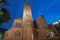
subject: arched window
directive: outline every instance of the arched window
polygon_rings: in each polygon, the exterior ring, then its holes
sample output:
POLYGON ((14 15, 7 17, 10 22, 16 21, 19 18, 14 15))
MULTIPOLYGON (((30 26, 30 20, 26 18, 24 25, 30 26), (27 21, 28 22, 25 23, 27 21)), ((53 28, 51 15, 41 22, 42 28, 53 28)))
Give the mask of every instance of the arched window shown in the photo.
POLYGON ((31 27, 31 23, 28 23, 28 27, 31 27))
POLYGON ((16 36, 20 36, 20 32, 19 31, 15 31, 14 35, 16 36))
POLYGON ((16 23, 16 26, 21 28, 23 26, 19 23, 16 23))
POLYGON ((32 27, 32 22, 31 21, 27 21, 29 22, 27 23, 28 27, 32 27))

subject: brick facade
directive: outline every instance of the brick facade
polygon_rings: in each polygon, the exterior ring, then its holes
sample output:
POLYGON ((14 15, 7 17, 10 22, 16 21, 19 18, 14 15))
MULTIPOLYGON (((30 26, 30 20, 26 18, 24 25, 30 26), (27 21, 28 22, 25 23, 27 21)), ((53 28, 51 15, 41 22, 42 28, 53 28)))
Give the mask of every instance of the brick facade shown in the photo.
POLYGON ((54 26, 53 28, 49 28, 49 27, 45 20, 43 16, 40 15, 34 22, 32 18, 31 8, 30 10, 30 5, 27 3, 25 3, 23 13, 23 19, 17 18, 16 17, 12 26, 12 28, 5 32, 5 34, 3 40, 39 40, 43 38, 47 38, 48 31, 49 32, 53 32, 54 34, 54 30, 56 33, 56 29, 55 31, 54 26))

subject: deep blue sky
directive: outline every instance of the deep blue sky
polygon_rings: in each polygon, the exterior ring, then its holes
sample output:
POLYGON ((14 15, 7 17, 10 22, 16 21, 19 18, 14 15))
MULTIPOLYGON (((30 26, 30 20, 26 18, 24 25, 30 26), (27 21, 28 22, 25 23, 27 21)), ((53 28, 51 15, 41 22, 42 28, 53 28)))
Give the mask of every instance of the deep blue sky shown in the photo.
MULTIPOLYGON (((31 0, 27 1, 29 2, 31 7, 33 19, 35 20, 40 14, 44 16, 46 20, 47 23, 50 24, 55 21, 59 20, 60 18, 60 0, 31 0)), ((8 0, 8 1, 10 4, 10 6, 5 5, 5 6, 3 7, 8 9, 11 16, 11 19, 9 23, 7 24, 2 24, 2 26, 0 27, 9 28, 7 29, 11 28, 12 24, 13 24, 14 20, 15 17, 22 18, 23 14, 23 9, 25 1, 26 0, 8 0)))

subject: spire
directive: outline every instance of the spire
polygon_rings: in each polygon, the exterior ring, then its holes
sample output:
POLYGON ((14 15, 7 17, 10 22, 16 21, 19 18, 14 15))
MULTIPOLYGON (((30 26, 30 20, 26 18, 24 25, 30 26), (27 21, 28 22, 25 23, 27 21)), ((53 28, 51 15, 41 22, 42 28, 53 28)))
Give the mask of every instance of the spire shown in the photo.
POLYGON ((32 27, 32 22, 33 18, 32 20, 32 14, 29 3, 28 4, 28 0, 26 0, 26 1, 24 5, 23 18, 23 25, 25 34, 24 35, 25 39, 24 37, 23 40, 32 40, 32 32, 33 30, 32 29, 33 25, 32 27), (26 37, 25 38, 25 36, 26 36, 26 37))
POLYGON ((24 21, 26 25, 26 21, 31 20, 32 22, 32 14, 29 3, 28 4, 28 0, 26 0, 25 4, 24 5, 23 17, 23 21, 24 21))
POLYGON ((25 4, 30 6, 28 0, 26 0, 25 4))
MULTIPOLYGON (((24 7, 23 19, 29 18, 27 19, 31 18, 32 18, 32 14, 29 3, 28 4, 28 0, 26 0, 26 4, 25 2, 24 7)), ((31 20, 32 19, 30 19, 30 20, 31 20)))

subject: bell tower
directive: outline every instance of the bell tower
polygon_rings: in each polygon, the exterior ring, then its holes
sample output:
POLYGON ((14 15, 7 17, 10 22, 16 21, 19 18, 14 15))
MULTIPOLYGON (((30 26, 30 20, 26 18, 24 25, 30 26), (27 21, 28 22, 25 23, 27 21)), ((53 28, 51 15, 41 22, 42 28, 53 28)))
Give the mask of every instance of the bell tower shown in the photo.
POLYGON ((29 3, 28 2, 24 4, 24 8, 23 17, 23 21, 25 22, 29 20, 33 21, 32 20, 32 15, 29 3))
POLYGON ((32 31, 33 33, 32 27, 32 23, 33 19, 32 21, 32 15, 29 3, 27 1, 24 5, 23 17, 23 21, 24 33, 24 38, 22 39, 27 40, 32 40, 32 33, 33 35, 32 31))

